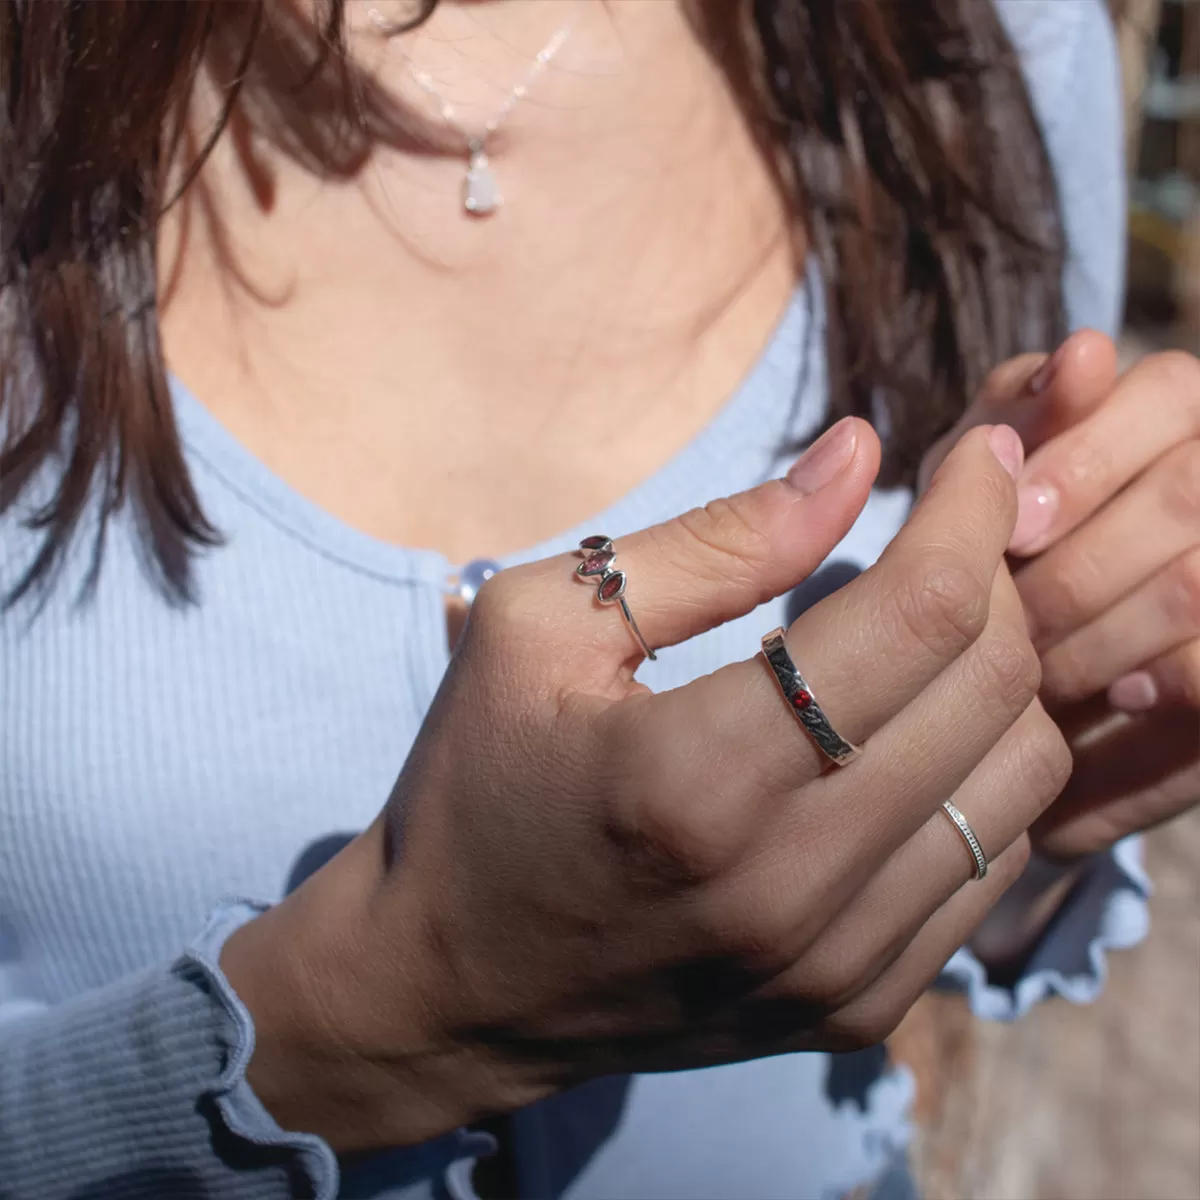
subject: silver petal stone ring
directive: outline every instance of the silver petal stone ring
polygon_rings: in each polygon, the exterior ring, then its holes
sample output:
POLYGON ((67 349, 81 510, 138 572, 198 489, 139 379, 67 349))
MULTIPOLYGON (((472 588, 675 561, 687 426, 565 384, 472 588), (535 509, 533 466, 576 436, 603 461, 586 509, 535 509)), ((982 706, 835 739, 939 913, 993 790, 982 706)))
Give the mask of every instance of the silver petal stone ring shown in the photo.
POLYGON ((576 576, 584 581, 597 580, 597 599, 604 605, 618 604, 629 627, 646 657, 652 661, 656 661, 657 656, 647 643, 640 630, 625 598, 627 579, 625 572, 615 568, 616 553, 611 539, 603 535, 592 535, 583 539, 578 546, 583 561, 576 567, 576 576))

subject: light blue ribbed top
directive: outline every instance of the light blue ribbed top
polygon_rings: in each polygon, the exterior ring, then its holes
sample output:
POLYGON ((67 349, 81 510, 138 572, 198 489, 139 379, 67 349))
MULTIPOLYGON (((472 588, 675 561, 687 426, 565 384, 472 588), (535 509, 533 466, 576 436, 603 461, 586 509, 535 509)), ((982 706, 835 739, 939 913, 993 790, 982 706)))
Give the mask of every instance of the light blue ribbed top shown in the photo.
MULTIPOLYGON (((225 934, 281 895, 343 839, 366 825, 385 801, 447 663, 443 592, 454 567, 437 554, 385 544, 351 529, 299 496, 231 438, 195 398, 176 385, 174 398, 189 465, 206 512, 228 540, 198 563, 199 604, 173 609, 148 582, 128 519, 113 521, 94 596, 81 606, 76 595, 88 568, 87 538, 41 611, 21 606, 0 617, 0 1199, 203 1196, 244 1200, 338 1194, 338 1164, 320 1140, 279 1129, 256 1101, 242 1075, 254 1037, 250 1019, 214 965, 225 934)), ((814 1054, 596 1084, 518 1115, 513 1124, 523 1194, 586 1200, 825 1198, 875 1177, 904 1145, 912 1081, 871 1054, 852 1063, 814 1054)), ((1023 58, 1059 180, 1072 252, 1066 281, 1072 324, 1114 329, 1120 300, 1124 183, 1115 46, 1100 0, 1001 0, 1023 58)), ((563 551, 597 527, 615 537, 782 472, 781 445, 820 423, 827 397, 821 313, 800 293, 750 375, 704 433, 614 507, 511 561, 563 551)), ((978 963, 961 951, 949 968, 984 1016, 1011 1018, 1051 992, 1086 1001, 1098 991, 1105 949, 1134 941, 1145 931, 1144 882, 1131 844, 1098 862, 1012 992, 988 986, 978 963)), ((344 1170, 341 1194, 363 1197, 470 1196, 469 1163, 487 1140, 464 1132, 344 1170)), ((806 598, 794 595, 664 654, 641 675, 652 688, 672 687, 756 650, 762 630, 784 622, 806 598)), ((878 492, 827 568, 830 581, 873 562, 907 515, 908 495, 878 492)), ((0 525, 0 584, 11 583, 35 544, 12 516, 0 525)))

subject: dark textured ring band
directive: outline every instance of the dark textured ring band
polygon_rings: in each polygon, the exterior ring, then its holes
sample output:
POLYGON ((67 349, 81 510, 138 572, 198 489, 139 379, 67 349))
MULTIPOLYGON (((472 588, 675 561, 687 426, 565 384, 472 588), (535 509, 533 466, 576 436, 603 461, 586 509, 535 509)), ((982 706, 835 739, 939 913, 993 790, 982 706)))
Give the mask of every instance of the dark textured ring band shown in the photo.
POLYGON ((656 661, 656 655, 644 638, 635 620, 624 595, 628 578, 624 572, 615 568, 616 553, 611 539, 603 535, 593 535, 583 539, 578 547, 583 560, 576 568, 576 575, 585 581, 594 579, 598 582, 597 597, 602 604, 618 604, 630 629, 647 658, 652 661, 656 661))
POLYGON ((824 755, 839 766, 844 766, 860 754, 860 748, 837 734, 788 652, 784 638, 784 630, 780 627, 762 638, 762 651, 776 678, 793 714, 824 755))

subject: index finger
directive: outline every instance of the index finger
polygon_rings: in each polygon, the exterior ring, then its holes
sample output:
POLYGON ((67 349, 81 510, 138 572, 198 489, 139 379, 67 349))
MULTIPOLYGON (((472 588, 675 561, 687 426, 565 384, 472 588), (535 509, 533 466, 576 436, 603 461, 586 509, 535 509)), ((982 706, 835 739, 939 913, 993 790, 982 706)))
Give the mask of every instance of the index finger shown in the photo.
POLYGON ((1179 351, 1149 356, 1123 376, 1104 405, 1082 422, 1032 454, 1021 481, 1022 520, 1014 535, 1011 552, 1025 557, 1041 553, 1095 513, 1101 506, 1176 444, 1200 435, 1200 360, 1179 351))
POLYGON ((1028 454, 1092 414, 1110 393, 1117 379, 1117 353, 1112 339, 1094 330, 1084 329, 1071 334, 1050 357, 1022 355, 997 369, 985 384, 979 401, 985 420, 1006 422, 1019 432, 1028 454))
POLYGON ((927 454, 921 466, 919 489, 967 430, 980 425, 1002 422, 1017 430, 1028 454, 1085 418, 1110 394, 1117 377, 1116 349, 1111 339, 1095 330, 1083 329, 1074 333, 1052 354, 1024 354, 1005 361, 990 373, 979 395, 961 419, 927 454))

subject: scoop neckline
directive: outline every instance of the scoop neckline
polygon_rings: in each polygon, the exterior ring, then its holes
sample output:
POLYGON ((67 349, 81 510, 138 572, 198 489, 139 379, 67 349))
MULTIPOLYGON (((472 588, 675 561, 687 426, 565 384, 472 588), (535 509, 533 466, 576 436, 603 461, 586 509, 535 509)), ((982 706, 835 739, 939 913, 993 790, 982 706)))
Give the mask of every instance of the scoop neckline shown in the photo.
MULTIPOLYGON (((803 396, 796 396, 791 413, 779 401, 780 389, 775 379, 782 371, 796 384, 800 379, 813 319, 810 289, 801 286, 794 292, 758 356, 732 394, 698 433, 648 476, 604 510, 532 546, 495 559, 503 568, 572 550, 584 535, 598 530, 616 537, 646 523, 639 514, 675 514, 679 499, 692 488, 698 474, 718 478, 722 462, 762 437, 765 429, 777 428, 782 442, 789 422, 802 407, 803 396)), ((177 376, 169 374, 168 381, 178 431, 183 445, 229 490, 285 534, 325 557, 385 581, 435 584, 445 589, 459 566, 438 550, 392 543, 359 530, 303 495, 235 437, 177 376)))

